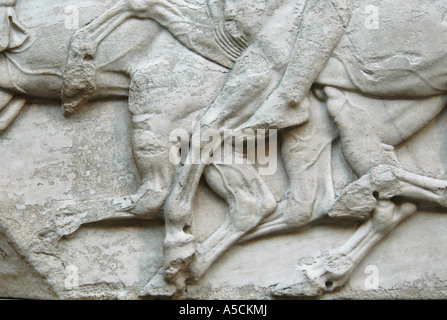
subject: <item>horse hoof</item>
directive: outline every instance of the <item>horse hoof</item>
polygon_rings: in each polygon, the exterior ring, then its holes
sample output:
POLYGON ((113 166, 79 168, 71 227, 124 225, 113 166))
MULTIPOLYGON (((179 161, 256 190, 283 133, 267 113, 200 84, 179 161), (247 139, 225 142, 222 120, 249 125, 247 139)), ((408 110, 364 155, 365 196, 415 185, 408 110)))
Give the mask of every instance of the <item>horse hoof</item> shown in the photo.
POLYGON ((325 253, 316 258, 302 259, 298 267, 291 276, 278 284, 272 291, 272 296, 279 296, 298 297, 302 296, 309 297, 317 297, 329 292, 333 292, 343 287, 346 283, 350 274, 354 269, 354 263, 349 257, 342 255, 325 253))
POLYGON ((137 217, 145 219, 161 219, 162 217, 161 209, 164 203, 165 199, 165 194, 162 192, 157 192, 150 189, 145 189, 144 192, 138 192, 136 194, 122 198, 115 199, 113 203, 117 208, 116 211, 127 212, 137 217))
POLYGON ((192 260, 194 259, 196 251, 196 240, 194 236, 183 232, 170 241, 165 241, 164 245, 165 253, 165 260, 164 277, 170 282, 175 282, 183 273, 187 271, 192 260))
POLYGON ((166 298, 170 298, 174 296, 177 292, 177 287, 173 284, 167 282, 163 275, 163 271, 161 270, 156 274, 144 288, 139 293, 139 297, 166 298))
POLYGON ((324 283, 320 283, 314 280, 309 278, 304 270, 298 267, 293 274, 278 284, 271 290, 270 295, 278 297, 317 297, 322 295, 326 291, 326 287, 324 283))

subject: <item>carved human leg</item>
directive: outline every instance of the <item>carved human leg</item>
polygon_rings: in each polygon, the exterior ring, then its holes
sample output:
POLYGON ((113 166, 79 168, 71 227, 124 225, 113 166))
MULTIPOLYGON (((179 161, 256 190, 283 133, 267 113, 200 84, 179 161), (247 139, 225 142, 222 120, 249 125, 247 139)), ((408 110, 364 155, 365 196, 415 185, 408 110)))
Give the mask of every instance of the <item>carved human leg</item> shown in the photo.
MULTIPOLYGON (((215 129, 222 133, 224 129, 236 128, 245 122, 274 88, 287 61, 287 57, 282 49, 280 56, 275 55, 275 49, 282 46, 275 45, 287 43, 290 39, 283 32, 283 26, 273 25, 271 20, 268 25, 272 27, 263 29, 262 33, 263 37, 251 44, 236 61, 232 70, 228 76, 222 89, 206 112, 201 116, 200 121, 195 133, 199 138, 207 129, 215 129)), ((191 203, 205 166, 203 158, 201 164, 186 164, 182 167, 164 207, 166 223, 165 260, 165 274, 167 279, 174 281, 179 277, 184 277, 183 272, 190 261, 195 249, 194 237, 186 232, 191 225, 192 218, 191 203)), ((276 16, 271 19, 276 20, 281 17, 276 16)), ((294 21, 289 21, 290 25, 294 25, 294 21)))
MULTIPOLYGON (((266 20, 266 24, 260 29, 257 38, 246 49, 236 61, 220 93, 200 120, 199 135, 209 128, 220 130, 227 128, 236 128, 244 124, 249 117, 256 111, 258 107, 276 87, 287 65, 293 39, 293 33, 289 34, 283 31, 294 27, 296 21, 292 19, 285 24, 282 14, 294 7, 294 2, 288 2, 280 8, 277 15, 273 15, 266 20)), ((191 251, 193 239, 183 231, 191 224, 191 205, 192 197, 204 167, 203 165, 187 165, 181 169, 179 180, 184 183, 174 183, 174 187, 165 205, 165 216, 167 224, 172 226, 167 227, 165 253, 166 258, 165 265, 165 276, 172 281, 183 275, 182 271, 189 262, 194 251, 191 251), (184 245, 187 249, 182 248, 184 245)), ((244 234, 238 234, 234 237, 240 238, 244 234)), ((230 238, 228 244, 234 240, 230 238)), ((226 243, 225 238, 222 243, 226 243)))
POLYGON ((326 292, 333 291, 343 286, 348 281, 349 277, 356 267, 375 245, 387 236, 398 225, 417 211, 416 205, 408 202, 397 204, 389 200, 380 200, 371 215, 371 219, 363 223, 351 237, 343 245, 328 253, 324 253, 315 259, 304 260, 300 263, 300 267, 288 278, 278 284, 272 292, 273 295, 280 296, 318 296, 326 292))
POLYGON ((280 201, 276 212, 270 216, 251 234, 245 238, 250 239, 263 235, 272 234, 294 230, 321 216, 334 196, 330 174, 330 164, 320 159, 330 157, 332 141, 335 135, 333 127, 327 116, 325 106, 317 103, 315 98, 308 100, 310 88, 341 38, 349 21, 351 13, 351 1, 336 1, 331 3, 323 1, 310 1, 306 4, 299 23, 299 29, 287 66, 279 84, 256 112, 242 127, 249 127, 263 125, 269 127, 286 126, 292 124, 301 126, 282 136, 283 143, 282 154, 291 185, 284 198, 280 201), (321 28, 314 28, 315 21, 324 17, 326 24, 321 28), (285 117, 284 113, 293 109, 290 117, 285 117))
POLYGON ((262 104, 253 117, 243 126, 250 127, 261 124, 268 127, 285 127, 302 123, 306 120, 306 99, 312 86, 323 68, 326 64, 343 35, 351 17, 351 0, 337 0, 331 1, 311 0, 306 2, 302 13, 296 22, 299 29, 292 46, 290 58, 280 81, 275 89, 271 94, 262 104), (318 27, 314 27, 318 21, 322 21, 318 27), (284 113, 289 113, 290 117, 284 117, 284 113))

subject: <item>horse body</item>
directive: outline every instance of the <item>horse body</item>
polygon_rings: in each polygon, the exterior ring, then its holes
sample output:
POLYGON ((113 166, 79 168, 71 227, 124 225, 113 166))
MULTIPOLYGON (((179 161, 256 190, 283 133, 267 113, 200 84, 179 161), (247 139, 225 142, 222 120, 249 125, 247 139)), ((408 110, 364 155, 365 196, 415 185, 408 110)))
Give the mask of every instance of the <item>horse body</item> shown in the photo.
POLYGON ((419 98, 437 95, 445 93, 447 88, 447 73, 445 69, 447 62, 447 39, 444 35, 447 30, 447 25, 445 21, 446 4, 441 1, 433 1, 428 5, 413 1, 396 1, 380 3, 376 27, 368 27, 369 18, 365 1, 354 1, 352 17, 345 34, 334 51, 333 56, 321 73, 317 82, 323 85, 338 86, 343 89, 383 98, 419 98))
MULTIPOLYGON (((321 73, 316 83, 359 92, 373 96, 391 98, 418 98, 442 94, 447 89, 447 73, 443 71, 447 61, 447 40, 443 35, 447 24, 443 21, 444 13, 447 9, 443 2, 435 1, 429 6, 418 6, 416 1, 403 1, 387 3, 379 19, 388 21, 377 29, 368 29, 365 25, 364 2, 356 1, 350 24, 339 45, 335 48, 333 56, 321 73), (389 33, 402 35, 390 42, 389 33)), ((47 15, 45 6, 35 6, 39 9, 34 16, 19 3, 17 9, 18 15, 22 20, 26 19, 31 31, 30 39, 21 49, 3 56, 0 63, 1 73, 0 84, 1 88, 37 97, 60 99, 61 80, 67 57, 66 53, 71 39, 76 30, 69 30, 64 27, 66 16, 61 14, 58 20, 45 23, 35 17, 47 15), (40 80, 50 79, 45 82, 45 86, 37 87, 34 76, 41 76, 40 80), (50 44, 57 43, 57 47, 50 44)), ((102 41, 95 56, 96 71, 112 74, 124 74, 128 78, 131 65, 138 63, 146 53, 151 42, 159 33, 159 26, 152 20, 134 20, 130 14, 128 23, 119 26, 102 41), (139 29, 138 33, 129 31, 139 29)), ((227 67, 231 67, 231 63, 207 54, 202 46, 191 42, 189 46, 205 57, 227 67)), ((254 13, 247 15, 248 6, 238 21, 254 21, 254 13)), ((227 4, 226 15, 232 17, 238 11, 227 4)), ((61 2, 51 9, 62 12, 65 4, 61 2)), ((152 15, 139 13, 134 16, 156 19, 152 15)), ((86 21, 93 18, 85 8, 86 21)), ((102 3, 97 5, 104 8, 114 2, 102 3)), ((99 90, 106 86, 103 81, 99 81, 99 90)), ((214 50, 222 52, 224 48, 215 46, 214 50)), ((213 37, 214 30, 206 35, 213 37)), ((266 3, 262 2, 258 5, 266 7, 266 3)), ((244 39, 250 36, 238 35, 244 39)), ((220 22, 216 17, 216 24, 220 22)))

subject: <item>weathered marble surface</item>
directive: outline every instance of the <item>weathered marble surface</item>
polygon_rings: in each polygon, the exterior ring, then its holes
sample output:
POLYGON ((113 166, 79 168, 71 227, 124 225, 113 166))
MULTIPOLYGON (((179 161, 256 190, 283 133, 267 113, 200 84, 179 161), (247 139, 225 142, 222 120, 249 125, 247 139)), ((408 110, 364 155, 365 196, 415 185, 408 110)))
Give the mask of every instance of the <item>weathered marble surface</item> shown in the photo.
MULTIPOLYGON (((61 110, 60 93, 63 84, 62 73, 69 51, 69 40, 76 30, 66 30, 68 0, 53 4, 46 0, 18 0, 16 6, 18 18, 31 34, 31 47, 40 49, 9 53, 10 59, 27 70, 51 70, 44 80, 18 72, 16 78, 0 76, 5 89, 27 99, 26 104, 18 117, 0 136, 0 297, 69 299, 137 299, 154 297, 146 293, 142 294, 164 263, 165 224, 163 218, 150 220, 117 210, 116 200, 135 194, 142 184, 141 160, 135 156, 135 116, 152 112, 152 130, 165 133, 180 127, 191 132, 193 120, 213 102, 226 80, 228 68, 201 57, 183 45, 153 20, 131 19, 119 27, 101 43, 93 61, 107 65, 97 77, 98 100, 91 100, 66 118, 61 110), (123 70, 134 76, 131 82, 123 70), (128 46, 133 50, 121 56, 128 46), (130 86, 129 102, 126 90, 130 86)), ((346 54, 351 48, 344 46, 348 38, 344 37, 335 52, 346 58, 346 72, 355 76, 350 78, 350 89, 365 94, 383 93, 377 98, 365 98, 352 93, 351 100, 366 105, 366 113, 356 113, 364 118, 368 116, 392 129, 384 134, 394 146, 393 133, 401 133, 402 143, 396 137, 395 153, 404 171, 442 180, 447 179, 447 144, 446 113, 436 108, 444 106, 445 74, 440 68, 445 58, 446 41, 432 35, 437 32, 444 33, 446 5, 440 2, 411 1, 404 5, 371 1, 353 2, 353 19, 348 29, 349 39, 358 47, 368 49, 353 56, 346 54), (358 26, 364 26, 365 7, 369 4, 379 8, 380 26, 362 33, 358 26), (403 139, 405 129, 419 126, 423 128, 409 139, 403 139), (384 44, 392 44, 393 52, 385 51, 384 44)), ((416 201, 419 211, 403 222, 374 247, 359 263, 341 288, 321 295, 320 299, 344 299, 445 298, 447 293, 447 251, 444 244, 447 239, 445 208, 416 201)), ((350 239, 364 219, 333 219, 326 217, 321 221, 315 221, 284 234, 271 234, 244 242, 236 241, 206 272, 197 282, 188 285, 180 298, 209 299, 270 299, 278 296, 277 285, 286 279, 301 265, 325 252, 336 250, 350 239)), ((340 125, 327 125, 319 136, 329 140, 315 169, 324 181, 330 180, 335 195, 340 195, 345 187, 358 178, 348 164, 339 134, 349 130, 347 123, 340 120, 340 125)), ((192 210, 194 218, 191 230, 198 243, 204 242, 226 219, 228 204, 202 180, 195 195, 192 210)), ((290 183, 284 162, 280 157, 274 174, 262 177, 276 199, 282 199, 290 183)), ((114 1, 85 1, 77 2, 80 28, 113 5, 114 1)), ((316 99, 318 92, 310 94, 310 108, 321 113, 324 121, 330 121, 326 111, 328 102, 316 99)), ((334 80, 333 68, 318 79, 323 86, 334 80)), ((294 288, 286 286, 279 296, 298 297, 294 288)), ((260 112, 257 121, 264 124, 272 120, 260 112)), ((288 118, 282 114, 283 118, 299 123, 302 119, 295 114, 288 118)), ((373 144, 374 138, 366 137, 364 142, 373 144)), ((335 74, 335 80, 344 80, 343 76, 335 74)), ((378 158, 373 161, 376 166, 383 163, 378 158)), ((366 126, 357 131, 368 133, 366 126)), ((271 127, 285 125, 280 121, 271 127)))

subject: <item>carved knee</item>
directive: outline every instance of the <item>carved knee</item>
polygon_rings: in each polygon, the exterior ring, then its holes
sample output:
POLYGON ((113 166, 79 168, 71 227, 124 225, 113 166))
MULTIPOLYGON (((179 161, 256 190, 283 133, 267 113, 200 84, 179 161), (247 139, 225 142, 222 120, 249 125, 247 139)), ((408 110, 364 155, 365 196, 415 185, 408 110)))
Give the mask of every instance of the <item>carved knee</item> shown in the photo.
POLYGON ((395 166, 385 165, 380 165, 371 170, 371 175, 372 183, 375 189, 374 194, 375 197, 381 199, 390 199, 395 196, 399 194, 400 188, 399 180, 394 171, 395 166))
POLYGON ((375 231, 382 234, 386 234, 390 232, 401 222, 416 212, 417 208, 415 204, 407 202, 399 205, 389 200, 381 200, 377 202, 376 208, 372 214, 372 221, 375 231))
POLYGON ((261 199, 257 197, 251 196, 245 196, 240 198, 238 202, 238 208, 234 208, 238 211, 236 211, 231 214, 234 217, 230 218, 232 221, 232 226, 236 229, 240 231, 247 232, 252 229, 256 227, 263 219, 269 215, 276 209, 277 203, 276 199, 273 194, 269 193, 264 194, 261 199))

